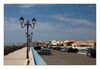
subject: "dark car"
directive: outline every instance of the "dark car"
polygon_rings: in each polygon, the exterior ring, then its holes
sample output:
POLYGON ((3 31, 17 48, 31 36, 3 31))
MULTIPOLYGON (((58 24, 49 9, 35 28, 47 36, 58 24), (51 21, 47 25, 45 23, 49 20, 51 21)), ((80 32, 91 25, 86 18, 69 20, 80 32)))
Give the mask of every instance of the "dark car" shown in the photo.
POLYGON ((88 48, 87 51, 87 56, 89 57, 96 58, 96 48, 88 48))
POLYGON ((74 48, 68 48, 65 50, 69 53, 77 53, 78 51, 78 49, 74 48))
POLYGON ((35 46, 34 48, 37 52, 38 54, 42 54, 42 50, 40 46, 35 46))
POLYGON ((51 55, 51 50, 47 47, 42 47, 41 52, 42 50, 41 55, 51 55))

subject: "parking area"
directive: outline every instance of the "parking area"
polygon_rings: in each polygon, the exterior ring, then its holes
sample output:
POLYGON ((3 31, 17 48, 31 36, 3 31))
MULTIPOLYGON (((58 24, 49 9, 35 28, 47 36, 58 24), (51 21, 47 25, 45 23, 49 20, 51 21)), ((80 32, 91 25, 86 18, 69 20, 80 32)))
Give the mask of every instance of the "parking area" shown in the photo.
POLYGON ((63 52, 55 50, 51 50, 52 52, 52 54, 50 55, 41 55, 45 62, 49 65, 96 65, 96 58, 91 58, 87 57, 87 55, 86 54, 76 53, 71 53, 63 52))

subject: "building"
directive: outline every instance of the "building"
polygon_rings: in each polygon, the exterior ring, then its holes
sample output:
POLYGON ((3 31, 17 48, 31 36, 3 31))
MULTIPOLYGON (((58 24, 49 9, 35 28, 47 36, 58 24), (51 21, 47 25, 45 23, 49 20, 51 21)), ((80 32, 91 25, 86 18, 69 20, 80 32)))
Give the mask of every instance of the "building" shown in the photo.
POLYGON ((87 40, 88 45, 92 47, 95 46, 96 46, 96 41, 94 40, 87 40))
POLYGON ((63 46, 64 44, 64 40, 57 40, 57 45, 59 46, 63 46))
POLYGON ((57 40, 52 40, 50 45, 57 45, 57 40))
POLYGON ((35 41, 31 43, 34 45, 37 46, 47 46, 47 43, 42 41, 35 41))
POLYGON ((71 47, 73 45, 71 44, 77 42, 77 40, 76 40, 65 40, 64 43, 64 47, 71 47))
POLYGON ((72 43, 72 47, 74 48, 81 49, 86 49, 87 48, 96 46, 96 42, 95 41, 87 40, 85 41, 78 41, 74 43, 72 43))

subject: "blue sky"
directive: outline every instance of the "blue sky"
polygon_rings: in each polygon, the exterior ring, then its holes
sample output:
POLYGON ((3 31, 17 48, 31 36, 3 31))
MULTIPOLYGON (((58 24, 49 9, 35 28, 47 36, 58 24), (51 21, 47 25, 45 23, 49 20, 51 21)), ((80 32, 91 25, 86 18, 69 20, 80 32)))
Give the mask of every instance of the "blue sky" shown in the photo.
POLYGON ((30 28, 30 32, 33 32, 33 40, 37 41, 40 40, 46 41, 55 39, 60 40, 64 39, 65 40, 69 39, 78 40, 88 40, 92 39, 96 40, 96 5, 94 4, 5 4, 4 7, 4 39, 5 43, 15 43, 26 42, 25 34, 26 30, 26 28, 22 29, 19 22, 19 18, 22 16, 24 17, 25 21, 28 20, 29 20, 31 24, 31 21, 33 17, 35 17, 37 22, 36 23, 35 28, 33 29, 30 28))

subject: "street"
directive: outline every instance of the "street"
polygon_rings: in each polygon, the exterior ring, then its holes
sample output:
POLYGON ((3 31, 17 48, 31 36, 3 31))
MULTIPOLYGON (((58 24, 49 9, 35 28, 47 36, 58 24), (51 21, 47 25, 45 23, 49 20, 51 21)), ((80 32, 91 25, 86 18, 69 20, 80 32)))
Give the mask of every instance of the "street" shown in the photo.
POLYGON ((91 58, 87 57, 87 55, 86 54, 72 53, 63 52, 54 50, 52 50, 52 54, 50 55, 41 55, 44 60, 47 64, 48 65, 96 65, 96 58, 91 58))

